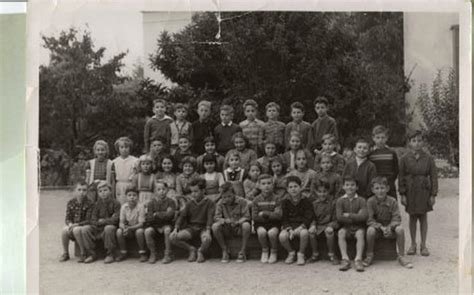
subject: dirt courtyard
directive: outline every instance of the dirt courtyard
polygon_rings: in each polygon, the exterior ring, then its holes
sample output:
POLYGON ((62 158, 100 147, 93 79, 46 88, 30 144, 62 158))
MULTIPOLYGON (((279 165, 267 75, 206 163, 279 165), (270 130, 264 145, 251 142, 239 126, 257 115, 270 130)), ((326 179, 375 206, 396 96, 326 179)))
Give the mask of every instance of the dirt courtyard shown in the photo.
MULTIPOLYGON (((178 260, 168 265, 140 263, 135 258, 106 266, 101 260, 89 265, 76 263, 75 259, 62 263, 57 262, 61 252, 60 232, 63 226, 66 203, 70 196, 68 192, 58 190, 42 191, 40 197, 40 294, 65 294, 69 293, 100 294, 130 294, 141 293, 184 294, 312 294, 318 293, 379 294, 399 294, 414 293, 439 294, 458 293, 458 179, 441 179, 440 190, 434 210, 428 217, 429 222, 428 245, 431 253, 430 257, 411 256, 414 265, 414 269, 404 269, 395 261, 377 261, 363 273, 357 273, 354 269, 344 272, 324 261, 299 267, 295 265, 285 265, 282 260, 273 265, 263 265, 256 261, 249 261, 243 264, 233 262, 222 265, 218 259, 212 259, 203 264, 189 263, 184 260, 178 260)), ((408 216, 404 212, 402 216, 406 235, 406 246, 410 242, 407 224, 408 216)), ((72 243, 69 251, 73 253, 72 243)))

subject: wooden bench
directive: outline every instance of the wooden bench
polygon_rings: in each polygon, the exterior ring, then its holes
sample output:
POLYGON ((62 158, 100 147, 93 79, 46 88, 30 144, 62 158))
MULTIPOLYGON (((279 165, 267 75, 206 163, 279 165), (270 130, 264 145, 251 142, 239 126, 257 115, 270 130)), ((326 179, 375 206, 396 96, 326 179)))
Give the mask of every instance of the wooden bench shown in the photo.
MULTIPOLYGON (((395 239, 377 239, 374 251, 376 260, 393 260, 397 258, 396 242, 395 239)), ((247 259, 260 260, 261 248, 256 235, 252 235, 248 241, 247 254, 247 259)), ((232 260, 235 259, 240 249, 241 241, 241 237, 236 237, 228 240, 228 245, 232 260)), ((206 256, 208 258, 220 258, 222 252, 216 240, 214 238, 206 256)), ((327 245, 325 235, 318 236, 318 247, 321 259, 327 259, 327 245)), ((129 258, 130 257, 138 258, 138 247, 134 239, 126 239, 129 258)), ((172 246, 172 251, 175 259, 186 259, 188 254, 186 250, 172 246)), ((355 247, 356 243, 355 238, 348 241, 348 253, 350 258, 354 259, 356 251, 355 247)), ((158 257, 161 258, 163 254, 163 238, 161 235, 157 240, 158 257)), ((99 257, 105 257, 105 250, 102 242, 98 242, 96 251, 99 257)), ((280 261, 285 258, 287 254, 285 249, 279 245, 278 257, 280 261)), ((75 243, 75 257, 79 256, 80 252, 77 243, 75 243)), ((311 248, 309 243, 306 252, 306 257, 311 257, 311 248)), ((296 251, 298 248, 298 241, 292 241, 292 246, 296 251)), ((199 246, 200 240, 197 239, 190 242, 196 246, 199 246)), ((340 257, 339 249, 336 241, 335 245, 336 254, 340 257)))

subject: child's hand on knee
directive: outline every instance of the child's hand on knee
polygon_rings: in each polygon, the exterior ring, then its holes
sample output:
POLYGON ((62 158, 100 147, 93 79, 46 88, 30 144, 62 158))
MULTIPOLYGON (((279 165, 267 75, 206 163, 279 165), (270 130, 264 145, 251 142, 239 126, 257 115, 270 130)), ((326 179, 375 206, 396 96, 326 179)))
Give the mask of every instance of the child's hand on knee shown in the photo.
POLYGON ((314 225, 310 226, 309 231, 308 229, 309 234, 316 234, 316 227, 317 226, 314 225))

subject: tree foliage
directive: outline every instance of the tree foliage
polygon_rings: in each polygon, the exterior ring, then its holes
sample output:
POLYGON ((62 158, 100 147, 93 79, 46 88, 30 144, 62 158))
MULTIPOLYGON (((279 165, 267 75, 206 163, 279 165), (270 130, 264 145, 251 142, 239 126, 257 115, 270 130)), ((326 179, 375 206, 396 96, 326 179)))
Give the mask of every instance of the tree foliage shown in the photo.
POLYGON ((342 137, 347 140, 358 134, 365 134, 376 124, 385 124, 394 131, 393 140, 401 142, 405 121, 404 94, 408 89, 403 70, 403 17, 401 13, 330 13, 296 12, 253 12, 249 13, 233 12, 222 13, 221 34, 219 41, 215 39, 219 24, 215 12, 195 13, 190 24, 180 32, 172 34, 165 32, 159 37, 156 51, 150 58, 154 69, 159 70, 170 80, 186 91, 176 91, 179 95, 173 99, 188 101, 193 106, 199 98, 206 97, 220 104, 229 103, 237 107, 236 121, 243 119, 241 104, 247 98, 257 99, 262 113, 267 102, 276 101, 282 107, 281 116, 282 121, 289 121, 289 102, 300 101, 307 107, 306 120, 311 121, 316 118, 311 101, 320 94, 328 97, 332 104, 331 114, 338 121, 342 137), (217 41, 222 43, 208 43, 217 41))
POLYGON ((459 95, 455 72, 452 69, 444 80, 440 70, 433 81, 430 91, 425 83, 420 86, 418 100, 417 102, 423 119, 425 135, 431 150, 438 155, 447 160, 451 165, 459 166, 459 95))
POLYGON ((141 150, 142 140, 141 134, 149 106, 152 98, 137 94, 137 90, 144 91, 143 82, 142 71, 138 65, 132 77, 127 77, 121 74, 122 62, 125 52, 114 56, 108 60, 104 61, 105 47, 95 49, 90 32, 86 31, 81 32, 73 28, 60 33, 58 37, 52 36, 43 36, 43 46, 50 51, 50 63, 40 67, 40 148, 64 149, 70 156, 74 156, 81 150, 91 147, 94 141, 98 139, 104 139, 111 144, 120 136, 130 136, 138 145, 137 150, 141 150))

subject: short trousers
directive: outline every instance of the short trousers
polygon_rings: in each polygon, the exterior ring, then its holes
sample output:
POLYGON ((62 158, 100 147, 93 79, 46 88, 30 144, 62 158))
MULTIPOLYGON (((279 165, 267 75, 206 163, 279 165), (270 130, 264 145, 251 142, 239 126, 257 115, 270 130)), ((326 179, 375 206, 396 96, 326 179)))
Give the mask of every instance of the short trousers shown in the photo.
POLYGON ((332 226, 326 225, 316 225, 316 235, 318 235, 318 236, 324 233, 326 229, 326 228, 330 227, 331 228, 336 232, 336 228, 335 230, 332 226))
POLYGON ((365 229, 360 227, 361 228, 355 227, 346 228, 348 227, 342 227, 341 230, 345 230, 346 232, 346 233, 345 237, 349 239, 354 239, 355 237, 355 235, 358 230, 362 230, 364 233, 365 235, 365 229))
POLYGON ((194 225, 181 229, 181 231, 186 231, 191 235, 191 239, 194 239, 200 237, 201 233, 207 229, 203 226, 199 226, 194 225))
POLYGON ((263 227, 266 231, 268 231, 273 228, 281 229, 281 225, 277 224, 254 224, 254 228, 256 232, 259 227, 263 227))
POLYGON ((166 227, 169 227, 171 232, 173 230, 173 226, 171 225, 164 225, 160 226, 152 226, 152 227, 157 233, 162 234, 163 234, 166 227))

